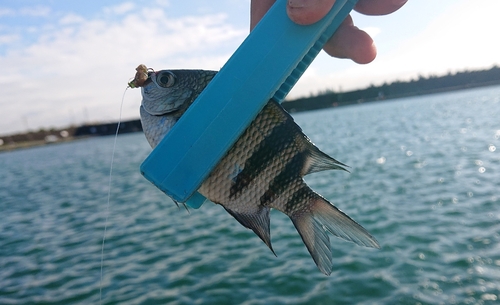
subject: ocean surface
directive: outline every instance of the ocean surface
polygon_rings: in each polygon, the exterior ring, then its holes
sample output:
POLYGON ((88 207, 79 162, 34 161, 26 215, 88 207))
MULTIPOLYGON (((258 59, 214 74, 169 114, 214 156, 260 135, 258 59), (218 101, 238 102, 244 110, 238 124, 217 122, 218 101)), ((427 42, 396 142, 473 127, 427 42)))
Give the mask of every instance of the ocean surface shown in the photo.
POLYGON ((500 86, 392 100, 382 102, 295 114, 295 119, 309 137, 323 150, 349 166, 351 173, 332 171, 310 175, 306 180, 317 191, 369 230, 380 241, 381 249, 364 248, 331 236, 334 266, 331 276, 325 276, 317 269, 290 220, 276 210, 271 213, 271 234, 276 258, 261 240, 226 213, 222 207, 207 202, 197 211, 179 207, 140 175, 139 166, 151 150, 142 133, 118 136, 111 186, 111 199, 107 210, 107 196, 113 137, 102 137, 9 152, 0 153, 0 304, 100 304, 101 250, 106 216, 109 215, 104 250, 101 304, 494 304, 500 301, 500 86))

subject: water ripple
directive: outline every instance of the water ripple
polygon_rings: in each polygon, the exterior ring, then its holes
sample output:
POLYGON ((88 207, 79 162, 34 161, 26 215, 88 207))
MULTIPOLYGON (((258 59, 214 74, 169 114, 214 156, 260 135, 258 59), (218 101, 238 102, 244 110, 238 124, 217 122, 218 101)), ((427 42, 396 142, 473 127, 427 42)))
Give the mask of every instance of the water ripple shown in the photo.
MULTIPOLYGON (((331 236, 334 270, 329 278, 318 271, 289 219, 278 211, 271 212, 271 235, 277 257, 250 231, 242 227, 220 207, 208 203, 198 210, 179 208, 140 175, 138 167, 150 151, 141 133, 119 137, 111 194, 108 229, 104 251, 103 304, 477 304, 494 304, 500 296, 500 213, 497 183, 500 179, 499 130, 498 116, 500 87, 492 87, 344 108, 298 114, 296 119, 311 139, 327 152, 350 166, 350 172, 322 172, 306 178, 309 184, 373 233, 382 245, 380 250, 363 248, 331 236)), ((99 304, 99 293, 101 248, 106 210, 107 185, 113 138, 104 137, 0 154, 0 304, 99 304)))

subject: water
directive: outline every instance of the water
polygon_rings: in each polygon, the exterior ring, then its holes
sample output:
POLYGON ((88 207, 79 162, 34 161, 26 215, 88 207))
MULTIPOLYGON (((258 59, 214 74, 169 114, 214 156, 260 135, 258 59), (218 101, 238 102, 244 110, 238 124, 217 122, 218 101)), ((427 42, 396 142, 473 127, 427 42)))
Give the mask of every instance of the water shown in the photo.
MULTIPOLYGON (((381 242, 381 250, 365 248, 331 237, 335 269, 329 278, 318 271, 289 219, 278 212, 271 212, 271 232, 277 259, 252 232, 243 228, 219 206, 207 204, 189 213, 174 204, 140 175, 138 168, 150 151, 142 133, 118 137, 111 194, 109 222, 104 253, 103 304, 494 304, 500 297, 500 195, 497 186, 500 178, 500 86, 297 114, 296 121, 320 148, 350 166, 351 173, 336 171, 315 174, 307 178, 309 184, 369 230, 381 242)), ((103 137, 0 154, 0 304, 98 304, 102 237, 106 212, 107 185, 113 137, 103 137)))

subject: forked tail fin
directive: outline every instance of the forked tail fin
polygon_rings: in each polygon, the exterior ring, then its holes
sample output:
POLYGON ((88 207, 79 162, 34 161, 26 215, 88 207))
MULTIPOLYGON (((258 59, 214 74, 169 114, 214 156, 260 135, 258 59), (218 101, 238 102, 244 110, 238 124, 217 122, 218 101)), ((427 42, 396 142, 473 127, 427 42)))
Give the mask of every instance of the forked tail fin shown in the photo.
POLYGON ((334 206, 325 199, 311 190, 315 195, 309 201, 307 209, 293 213, 290 217, 317 266, 325 275, 330 275, 332 268, 332 256, 329 238, 326 230, 336 236, 363 246, 381 248, 375 238, 365 229, 347 215, 334 206))

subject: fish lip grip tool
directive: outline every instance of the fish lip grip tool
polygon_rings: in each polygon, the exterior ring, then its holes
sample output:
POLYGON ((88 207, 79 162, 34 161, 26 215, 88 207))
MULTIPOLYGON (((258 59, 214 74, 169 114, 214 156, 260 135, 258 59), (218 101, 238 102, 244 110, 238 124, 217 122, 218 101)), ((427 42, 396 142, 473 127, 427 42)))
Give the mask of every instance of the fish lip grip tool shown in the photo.
POLYGON ((223 157, 271 98, 281 102, 322 48, 324 44, 333 34, 355 5, 358 0, 337 0, 329 13, 322 19, 314 24, 305 26, 296 24, 289 19, 286 12, 286 0, 278 0, 258 24, 219 72, 163 139, 141 165, 141 173, 156 186, 177 202, 183 202, 193 208, 199 208, 206 199, 196 191, 223 157))

